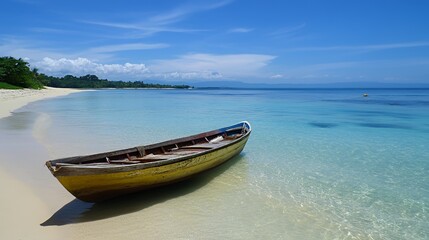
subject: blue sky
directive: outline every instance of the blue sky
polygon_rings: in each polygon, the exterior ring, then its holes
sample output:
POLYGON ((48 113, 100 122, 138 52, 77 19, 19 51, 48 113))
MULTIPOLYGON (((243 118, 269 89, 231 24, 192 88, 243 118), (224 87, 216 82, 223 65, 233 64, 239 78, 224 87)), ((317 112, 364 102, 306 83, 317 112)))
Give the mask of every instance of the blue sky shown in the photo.
POLYGON ((253 83, 296 83, 375 82, 398 83, 429 83, 429 1, 419 0, 375 0, 321 1, 317 0, 285 1, 224 0, 188 1, 146 0, 96 1, 83 0, 65 1, 43 0, 3 0, 1 5, 0 24, 0 55, 22 58, 44 73, 57 76, 93 74, 114 80, 213 81, 239 81, 253 83))

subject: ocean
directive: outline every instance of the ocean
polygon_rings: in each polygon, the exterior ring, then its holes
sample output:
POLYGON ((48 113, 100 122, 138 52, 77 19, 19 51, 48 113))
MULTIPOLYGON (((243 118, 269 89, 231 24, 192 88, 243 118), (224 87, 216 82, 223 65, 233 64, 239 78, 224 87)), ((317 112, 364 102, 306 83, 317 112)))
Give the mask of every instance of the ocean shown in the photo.
MULTIPOLYGON (((81 237, 91 239, 119 236, 123 239, 141 237, 151 239, 363 239, 429 239, 429 89, 202 89, 180 90, 130 90, 89 91, 32 103, 21 109, 13 117, 18 122, 35 120, 31 127, 38 142, 43 145, 52 159, 69 156, 93 153, 152 143, 231 125, 243 120, 249 121, 253 130, 248 143, 242 153, 224 165, 196 178, 168 187, 131 195, 101 204, 90 204, 74 200, 57 210, 44 224, 60 226, 72 225, 85 230, 81 237), (98 224, 104 227, 90 227, 98 224)), ((69 194, 65 191, 56 194, 69 194)))

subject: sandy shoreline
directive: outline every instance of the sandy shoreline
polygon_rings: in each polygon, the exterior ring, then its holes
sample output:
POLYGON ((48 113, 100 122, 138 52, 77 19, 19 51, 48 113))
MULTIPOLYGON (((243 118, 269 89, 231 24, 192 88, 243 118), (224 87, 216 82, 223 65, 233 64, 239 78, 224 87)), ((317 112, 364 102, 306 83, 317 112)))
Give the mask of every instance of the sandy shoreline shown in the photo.
POLYGON ((40 90, 26 89, 12 90, 0 89, 0 118, 10 116, 13 111, 22 107, 31 102, 48 98, 62 96, 81 91, 83 90, 60 88, 52 88, 48 87, 45 89, 40 90))
MULTIPOLYGON (((58 239, 60 233, 54 229, 44 229, 40 226, 40 222, 48 217, 52 214, 46 204, 34 193, 32 188, 11 173, 7 172, 2 163, 0 166, 0 210, 3 216, 0 222, 0 239, 58 239)), ((10 90, 0 89, 0 119, 12 115, 12 112, 26 105, 31 102, 54 97, 62 96, 81 91, 82 90, 70 89, 47 88, 42 90, 20 89, 22 90, 10 90)), ((11 152, 7 151, 9 149, 3 149, 1 155, 3 161, 10 156, 11 152)), ((8 141, 9 137, 4 134, 0 134, 5 138, 0 141, 8 141)))

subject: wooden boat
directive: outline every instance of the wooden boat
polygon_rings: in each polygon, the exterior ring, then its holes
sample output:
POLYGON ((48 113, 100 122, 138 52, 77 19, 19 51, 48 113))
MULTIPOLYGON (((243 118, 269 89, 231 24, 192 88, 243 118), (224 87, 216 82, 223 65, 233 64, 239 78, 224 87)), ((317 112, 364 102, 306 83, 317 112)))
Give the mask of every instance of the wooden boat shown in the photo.
POLYGON ((47 161, 46 165, 51 172, 67 190, 77 198, 89 202, 95 202, 121 195, 180 181, 221 164, 241 152, 245 145, 251 132, 251 127, 248 122, 244 121, 231 126, 191 136, 167 141, 155 144, 84 156, 79 156, 47 161))

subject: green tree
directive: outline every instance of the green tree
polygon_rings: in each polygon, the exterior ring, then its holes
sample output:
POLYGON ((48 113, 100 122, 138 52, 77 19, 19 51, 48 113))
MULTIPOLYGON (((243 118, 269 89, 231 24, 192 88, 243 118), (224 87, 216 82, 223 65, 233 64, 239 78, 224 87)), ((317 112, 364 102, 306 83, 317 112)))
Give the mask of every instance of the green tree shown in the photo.
POLYGON ((0 81, 13 85, 26 88, 31 88, 38 89, 43 88, 42 84, 37 78, 38 73, 36 69, 30 70, 29 64, 20 58, 16 59, 12 57, 0 57, 0 81))

